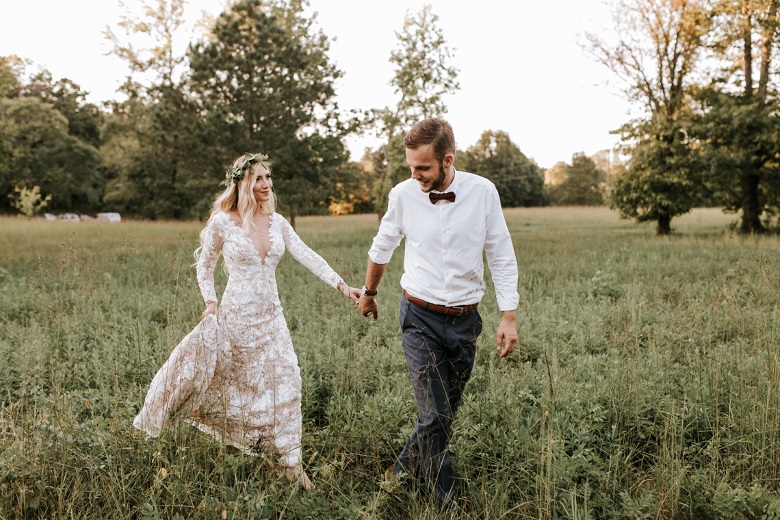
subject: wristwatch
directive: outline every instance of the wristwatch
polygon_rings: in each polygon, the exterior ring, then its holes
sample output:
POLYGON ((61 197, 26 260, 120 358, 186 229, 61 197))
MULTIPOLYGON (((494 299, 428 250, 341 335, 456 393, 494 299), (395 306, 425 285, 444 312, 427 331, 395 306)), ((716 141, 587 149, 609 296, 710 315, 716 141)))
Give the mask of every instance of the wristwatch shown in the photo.
POLYGON ((378 290, 370 290, 364 285, 362 288, 362 294, 367 296, 371 296, 372 297, 377 295, 378 294, 378 290))

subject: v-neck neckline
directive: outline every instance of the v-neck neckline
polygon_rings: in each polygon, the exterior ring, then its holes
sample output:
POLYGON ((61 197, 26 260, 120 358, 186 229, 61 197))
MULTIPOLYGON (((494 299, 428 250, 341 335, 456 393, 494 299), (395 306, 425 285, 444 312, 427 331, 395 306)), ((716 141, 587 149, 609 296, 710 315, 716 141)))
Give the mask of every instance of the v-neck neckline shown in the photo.
POLYGON ((261 253, 257 249, 251 238, 247 235, 242 227, 238 225, 229 213, 225 212, 226 215, 231 224, 239 231, 241 236, 246 240, 247 244, 260 261, 262 265, 266 265, 266 261, 272 250, 274 245, 274 241, 272 231, 274 221, 273 214, 269 215, 268 235, 269 239, 269 246, 265 256, 261 256, 261 253))

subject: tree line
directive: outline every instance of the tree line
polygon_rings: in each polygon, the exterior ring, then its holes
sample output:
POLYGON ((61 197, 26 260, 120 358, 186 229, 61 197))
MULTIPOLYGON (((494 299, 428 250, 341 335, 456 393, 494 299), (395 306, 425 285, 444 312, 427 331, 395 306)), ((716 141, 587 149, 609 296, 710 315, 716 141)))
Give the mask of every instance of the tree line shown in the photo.
POLYGON ((608 201, 623 217, 656 222, 658 234, 669 234, 671 220, 698 205, 709 204, 739 214, 739 232, 759 233, 776 227, 780 196, 780 106, 777 94, 777 45, 780 16, 777 0, 622 0, 616 4, 613 19, 615 32, 612 38, 591 34, 588 43, 595 56, 623 80, 627 94, 641 111, 641 115, 619 129, 629 159, 624 173, 615 177, 610 186, 608 201))
MULTIPOLYGON (((398 99, 397 105, 348 112, 337 106, 335 84, 342 74, 329 57, 329 38, 316 27, 316 14, 307 14, 307 0, 239 0, 206 24, 207 30, 177 56, 174 43, 184 22, 184 0, 157 0, 140 19, 127 15, 106 35, 130 72, 120 90, 125 99, 98 106, 88 102, 81 87, 67 78, 55 79, 45 69, 30 73, 31 63, 14 56, 0 57, 0 212, 10 213, 22 207, 77 212, 114 211, 150 220, 203 218, 231 159, 250 149, 271 153, 280 207, 289 215, 383 211, 388 189, 408 175, 402 144, 404 133, 419 119, 446 113, 445 98, 458 92, 457 72, 437 17, 428 6, 405 17, 390 58, 395 74, 390 80, 398 99), (384 143, 353 162, 344 144, 346 136, 370 131, 381 136, 384 143)), ((615 36, 589 35, 586 47, 622 81, 641 114, 616 131, 622 136, 621 161, 613 153, 579 154, 544 171, 520 150, 505 131, 487 129, 476 142, 457 153, 457 167, 485 176, 495 183, 505 206, 608 204, 626 218, 657 222, 658 233, 670 233, 672 219, 696 206, 716 206, 740 214, 740 231, 753 234, 774 227, 780 199, 778 179, 780 125, 774 68, 778 20, 777 0, 620 0, 614 10, 615 36)))
MULTIPOLYGON (((143 18, 123 17, 117 28, 106 31, 115 55, 125 61, 130 72, 120 90, 125 99, 98 106, 87 101, 87 93, 71 79, 55 79, 46 69, 31 73, 32 63, 16 56, 0 57, 0 212, 9 213, 20 207, 20 189, 29 197, 40 196, 48 211, 94 212, 107 210, 150 220, 204 218, 226 166, 236 155, 253 149, 271 153, 280 205, 290 215, 383 211, 388 188, 408 175, 401 141, 409 127, 421 118, 446 113, 445 97, 457 91, 457 70, 449 63, 452 57, 435 16, 429 6, 407 15, 397 35, 398 45, 389 58, 396 71, 390 82, 399 97, 397 106, 346 112, 337 105, 334 84, 342 74, 329 57, 329 38, 315 27, 316 14, 306 16, 306 0, 237 1, 209 23, 204 37, 190 43, 184 56, 174 55, 175 39, 184 22, 184 0, 161 0, 147 7, 143 18), (386 144, 366 152, 360 161, 351 161, 343 139, 354 132, 374 131, 385 137, 386 144)), ((544 171, 502 132, 487 130, 475 144, 458 153, 459 168, 479 173, 494 181, 506 206, 535 206, 548 204, 551 199, 544 187, 544 171)))

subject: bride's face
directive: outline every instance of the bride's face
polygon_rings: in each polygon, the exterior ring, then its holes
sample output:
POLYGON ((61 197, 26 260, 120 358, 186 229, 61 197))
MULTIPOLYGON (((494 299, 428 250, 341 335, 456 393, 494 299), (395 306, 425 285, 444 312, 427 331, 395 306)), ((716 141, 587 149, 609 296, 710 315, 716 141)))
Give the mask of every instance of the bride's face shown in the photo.
POLYGON ((262 203, 270 200, 271 196, 273 183, 272 184, 271 173, 261 164, 256 164, 253 170, 254 176, 252 190, 254 196, 257 203, 262 203))

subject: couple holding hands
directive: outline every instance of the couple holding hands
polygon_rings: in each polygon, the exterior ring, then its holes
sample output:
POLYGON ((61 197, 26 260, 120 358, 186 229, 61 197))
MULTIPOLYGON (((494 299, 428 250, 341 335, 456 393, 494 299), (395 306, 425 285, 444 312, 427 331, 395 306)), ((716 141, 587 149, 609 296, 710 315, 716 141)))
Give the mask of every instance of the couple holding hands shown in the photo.
POLYGON ((501 316, 495 344, 502 359, 514 350, 518 340, 514 314, 519 302, 517 261, 495 186, 485 178, 454 169, 455 143, 452 127, 443 119, 431 118, 418 123, 405 137, 404 144, 411 176, 390 191, 388 208, 370 249, 363 290, 349 287, 320 256, 304 244, 287 221, 276 212, 268 157, 251 153, 238 158, 227 171, 224 190, 215 200, 208 223, 200 235, 201 246, 196 252, 197 279, 206 304, 200 323, 182 340, 153 379, 134 426, 155 438, 167 426, 181 420, 250 455, 258 446, 269 445, 278 453, 280 467, 288 479, 307 489, 314 488, 301 463, 301 376, 277 290, 275 269, 285 250, 322 280, 355 301, 362 316, 378 318, 377 288, 394 250, 406 237, 400 316, 403 349, 418 408, 417 423, 389 472, 404 483, 414 478, 424 482, 444 508, 454 507, 454 476, 447 447, 451 425, 474 364, 476 344, 483 326, 477 307, 485 291, 483 251, 490 269, 501 316), (229 275, 219 308, 212 274, 221 253, 229 275))

